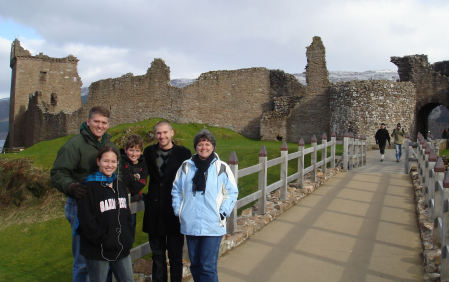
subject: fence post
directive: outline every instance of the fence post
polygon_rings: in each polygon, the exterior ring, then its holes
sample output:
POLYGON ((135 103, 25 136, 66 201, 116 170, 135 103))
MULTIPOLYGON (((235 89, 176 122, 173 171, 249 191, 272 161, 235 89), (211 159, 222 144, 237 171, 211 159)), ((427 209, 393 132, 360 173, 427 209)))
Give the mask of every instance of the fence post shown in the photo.
POLYGON ((429 165, 428 172, 428 178, 429 178, 427 182, 429 191, 430 199, 429 205, 431 208, 431 216, 432 221, 436 218, 433 217, 435 206, 435 201, 436 201, 435 197, 436 191, 435 189, 436 185, 435 186, 436 180, 436 175, 434 169, 436 162, 437 159, 433 149, 429 151, 428 160, 428 167, 429 165))
POLYGON ((282 160, 280 172, 280 179, 281 179, 283 183, 280 189, 280 200, 286 200, 287 198, 287 189, 288 185, 287 181, 288 171, 288 147, 286 142, 284 141, 280 149, 281 151, 281 156, 282 160))
POLYGON ((442 216, 442 203, 445 197, 444 196, 442 192, 444 192, 440 189, 440 185, 442 188, 442 182, 444 178, 445 167, 442 158, 438 157, 438 159, 434 167, 435 179, 434 183, 435 183, 434 187, 435 191, 434 202, 434 208, 432 214, 432 218, 435 219, 442 216))
POLYGON ((355 142, 354 135, 351 131, 349 134, 349 138, 348 151, 349 152, 348 159, 348 164, 349 170, 352 170, 354 167, 354 158, 355 142))
POLYGON ((344 135, 343 142, 343 170, 346 171, 349 169, 349 133, 345 133, 344 135))
POLYGON ((366 153, 367 149, 367 145, 366 141, 367 139, 365 135, 363 137, 363 165, 365 166, 367 162, 367 155, 366 153))
MULTIPOLYGON (((449 225, 449 212, 448 201, 447 199, 442 201, 442 229, 440 232, 441 236, 442 235, 440 239, 441 245, 444 248, 448 243, 449 231, 448 233, 449 225)), ((445 193, 447 197, 447 193, 449 186, 449 172, 445 172, 445 174, 443 182, 443 190, 445 193)))
POLYGON ((314 134, 311 138, 311 146, 313 147, 313 151, 311 157, 311 164, 313 167, 313 177, 312 175, 313 182, 316 182, 317 180, 317 139, 315 135, 314 134))
POLYGON ((425 163, 425 152, 424 154, 425 146, 424 148, 425 144, 421 139, 418 149, 419 153, 419 175, 419 184, 424 184, 425 163))
POLYGON ((442 245, 441 258, 441 264, 440 277, 440 281, 449 281, 449 251, 448 246, 444 245, 442 245))
POLYGON ((259 152, 259 164, 261 164, 262 168, 260 172, 259 171, 258 182, 258 189, 260 192, 260 197, 258 200, 258 214, 262 215, 266 213, 266 197, 267 175, 267 152, 265 146, 262 146, 261 150, 259 152))
MULTIPOLYGON (((228 234, 232 234, 236 231, 237 225, 237 215, 238 217, 237 210, 237 205, 234 205, 233 211, 232 212, 227 221, 227 232, 228 234)), ((229 165, 232 172, 234 176, 237 187, 238 187, 238 159, 235 151, 232 151, 229 157, 228 162, 229 165)))
POLYGON ((326 159, 327 157, 327 137, 326 133, 323 133, 322 138, 322 144, 324 144, 324 147, 322 151, 322 159, 324 162, 322 168, 323 174, 326 173, 327 165, 326 159))
POLYGON ((300 139, 298 142, 298 150, 300 153, 299 157, 298 158, 298 187, 302 189, 303 187, 304 189, 304 140, 305 139, 301 138, 300 139))
POLYGON ((336 160, 336 134, 337 133, 333 132, 331 134, 331 168, 335 168, 336 160))

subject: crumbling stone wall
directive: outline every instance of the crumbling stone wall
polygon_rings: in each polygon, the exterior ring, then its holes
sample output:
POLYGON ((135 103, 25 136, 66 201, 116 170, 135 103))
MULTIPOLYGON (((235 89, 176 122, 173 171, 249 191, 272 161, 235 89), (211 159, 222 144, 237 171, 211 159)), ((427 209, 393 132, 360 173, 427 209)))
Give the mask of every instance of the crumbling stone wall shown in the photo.
POLYGON ((375 144, 374 135, 379 128, 381 123, 385 123, 390 134, 398 122, 408 131, 413 128, 415 117, 416 91, 413 84, 409 82, 397 82, 377 80, 370 81, 360 81, 340 82, 332 85, 329 89, 330 121, 330 129, 335 132, 338 136, 343 136, 351 127, 355 134, 366 136, 368 144, 375 144))
POLYGON ((252 138, 260 138, 260 120, 263 112, 271 110, 273 106, 272 97, 290 95, 297 95, 302 88, 298 81, 292 76, 279 71, 273 71, 263 68, 254 68, 229 71, 213 71, 201 74, 199 78, 191 84, 183 88, 174 87, 170 85, 170 70, 161 59, 155 59, 145 75, 141 76, 127 74, 119 78, 103 80, 93 83, 89 89, 89 99, 82 111, 87 115, 88 109, 95 105, 102 105, 108 107, 111 111, 111 126, 123 123, 134 122, 154 117, 158 117, 182 123, 194 122, 229 128, 252 138))
POLYGON ((414 56, 395 57, 391 57, 391 61, 398 66, 398 70, 400 81, 409 81, 413 83, 416 89, 416 103, 415 107, 416 115, 416 122, 413 131, 413 137, 419 131, 426 136, 428 128, 427 122, 428 116, 433 108, 439 105, 443 105, 449 108, 449 101, 448 97, 449 93, 449 77, 447 76, 448 62, 438 62, 433 65, 430 64, 426 55, 412 55, 414 56))
POLYGON ((315 36, 311 45, 307 47, 306 56, 307 54, 306 78, 307 84, 305 97, 293 108, 287 119, 287 131, 288 141, 295 142, 302 138, 309 143, 312 135, 319 137, 324 133, 329 133, 329 119, 330 121, 329 104, 328 89, 330 85, 329 76, 327 69, 325 57, 325 48, 320 38, 315 36))
POLYGON ((64 58, 51 58, 41 53, 33 57, 30 52, 21 47, 20 42, 16 39, 12 44, 11 50, 10 65, 12 69, 12 78, 10 100, 9 137, 7 147, 23 146, 29 143, 27 131, 23 130, 25 127, 29 128, 25 122, 25 113, 28 108, 29 96, 37 91, 39 92, 39 101, 44 104, 49 113, 57 113, 61 111, 68 113, 78 110, 81 106, 81 100, 80 95, 82 82, 77 72, 77 65, 78 59, 70 55, 64 58))

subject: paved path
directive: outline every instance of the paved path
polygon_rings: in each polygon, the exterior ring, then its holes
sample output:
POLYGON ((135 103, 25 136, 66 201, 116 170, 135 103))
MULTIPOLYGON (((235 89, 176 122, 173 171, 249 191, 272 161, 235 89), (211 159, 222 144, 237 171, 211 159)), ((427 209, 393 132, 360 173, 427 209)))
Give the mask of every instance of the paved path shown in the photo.
POLYGON ((219 259, 219 278, 221 282, 234 281, 333 281, 349 282, 356 281, 423 281, 422 260, 420 254, 420 240, 417 227, 411 181, 408 175, 403 174, 403 161, 395 163, 393 150, 387 150, 386 160, 380 163, 378 151, 368 152, 367 166, 337 175, 317 190, 253 236, 243 244, 219 259))

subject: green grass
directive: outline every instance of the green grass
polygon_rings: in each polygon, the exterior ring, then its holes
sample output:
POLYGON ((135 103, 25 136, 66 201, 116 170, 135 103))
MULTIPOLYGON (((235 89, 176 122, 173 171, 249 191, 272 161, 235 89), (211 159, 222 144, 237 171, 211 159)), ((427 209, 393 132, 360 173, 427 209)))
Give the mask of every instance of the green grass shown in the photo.
MULTIPOLYGON (((0 249, 2 254, 0 258, 0 280, 9 281, 70 281, 72 260, 71 249, 71 233, 69 224, 65 218, 61 217, 41 222, 29 224, 14 224, 0 230, 0 249)), ((268 154, 268 160, 279 157, 282 143, 275 141, 262 141, 246 138, 230 130, 197 124, 172 124, 175 131, 175 142, 188 148, 193 152, 193 137, 201 128, 207 128, 215 135, 217 143, 216 150, 222 160, 227 161, 232 151, 236 151, 240 169, 254 165, 258 163, 258 154, 262 146, 265 146, 268 154)), ((1 155, 2 158, 28 158, 33 160, 34 164, 45 171, 50 169, 56 157, 57 151, 71 136, 68 136, 38 143, 18 153, 1 155)), ((127 136, 134 133, 144 137, 145 147, 155 141, 150 139, 148 134, 159 119, 152 119, 132 124, 123 124, 112 128, 108 131, 114 143, 121 147, 127 136)), ((257 173, 239 179, 239 199, 257 190, 257 173)), ((143 212, 139 212, 137 219, 136 246, 148 241, 147 234, 142 232, 142 226, 143 212)), ((268 169, 268 184, 279 181, 280 165, 268 169)), ((288 174, 291 175, 297 171, 297 161, 290 161, 288 174)), ((297 151, 298 147, 296 143, 288 143, 289 153, 297 151)), ((337 146, 337 154, 342 154, 342 146, 337 146)), ((310 165, 310 154, 306 158, 306 167, 310 165)), ((0 218, 5 213, 0 211, 0 218)), ((321 157, 320 151, 317 158, 321 157)))

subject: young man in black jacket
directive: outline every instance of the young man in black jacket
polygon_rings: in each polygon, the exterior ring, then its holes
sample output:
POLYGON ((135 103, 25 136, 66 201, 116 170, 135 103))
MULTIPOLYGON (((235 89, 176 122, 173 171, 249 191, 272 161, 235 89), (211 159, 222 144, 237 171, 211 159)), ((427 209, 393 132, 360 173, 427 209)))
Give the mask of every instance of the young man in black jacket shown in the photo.
POLYGON ((381 156, 381 160, 379 161, 383 161, 384 159, 385 149, 386 145, 386 141, 388 141, 389 145, 391 145, 390 140, 390 136, 388 131, 386 128, 384 123, 381 123, 381 128, 376 132, 375 136, 376 144, 378 144, 380 151, 381 156))
POLYGON ((160 121, 154 128, 154 133, 159 143, 147 147, 144 151, 144 158, 148 167, 150 179, 149 180, 148 193, 145 199, 145 209, 143 223, 143 231, 149 234, 149 242, 153 253, 152 258, 153 259, 152 276, 153 281, 167 281, 167 275, 166 252, 167 250, 170 266, 170 277, 171 281, 182 281, 182 253, 184 242, 184 237, 180 232, 180 226, 178 218, 174 215, 171 195, 172 185, 178 169, 184 161, 190 158, 191 154, 190 150, 182 146, 179 146, 173 143, 174 132, 169 122, 165 121, 160 121))

